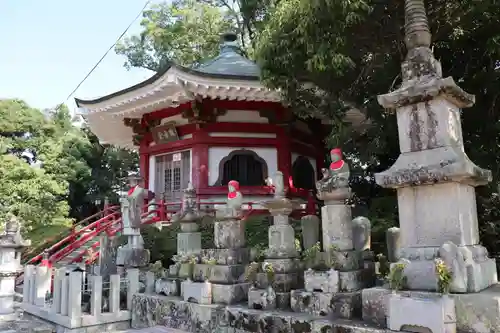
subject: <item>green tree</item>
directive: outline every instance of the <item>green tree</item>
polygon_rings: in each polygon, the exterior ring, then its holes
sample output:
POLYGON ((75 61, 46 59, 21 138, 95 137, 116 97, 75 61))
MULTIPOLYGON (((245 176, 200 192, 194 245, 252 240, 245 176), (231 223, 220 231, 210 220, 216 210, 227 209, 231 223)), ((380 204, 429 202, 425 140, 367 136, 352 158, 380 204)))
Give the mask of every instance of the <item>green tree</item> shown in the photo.
POLYGON ((139 35, 135 35, 125 38, 123 42, 118 44, 115 53, 123 55, 127 58, 125 67, 140 67, 156 71, 172 61, 185 66, 197 65, 205 60, 216 56, 219 52, 220 34, 231 28, 231 21, 226 19, 224 9, 194 0, 183 0, 179 1, 167 2, 152 5, 149 9, 144 11, 141 25, 143 29, 139 35))
MULTIPOLYGON (((341 0, 281 0, 258 37, 257 57, 263 71, 264 80, 270 87, 283 89, 285 98, 299 115, 306 117, 321 115, 335 121, 328 145, 341 145, 354 163, 354 188, 358 201, 370 207, 369 216, 378 222, 388 226, 397 219, 397 208, 394 192, 382 189, 374 184, 373 174, 386 169, 394 163, 399 154, 396 120, 378 105, 376 96, 396 89, 400 82, 400 65, 406 54, 403 40, 404 2, 364 0, 345 1, 341 0), (343 121, 346 111, 353 107, 365 113, 372 125, 366 129, 356 132, 343 121)), ((500 31, 496 28, 500 22, 500 3, 491 0, 479 1, 427 1, 434 51, 437 58, 441 60, 444 74, 453 77, 465 91, 476 94, 476 103, 474 107, 463 112, 463 132, 466 149, 471 159, 481 166, 493 170, 494 181, 490 186, 477 189, 482 231, 495 232, 495 237, 484 237, 490 250, 500 251, 495 241, 499 231, 491 227, 499 218, 497 185, 499 173, 499 125, 500 115, 498 111, 500 42, 500 31)))
POLYGON ((55 143, 54 138, 57 132, 57 126, 40 111, 29 107, 26 103, 18 100, 0 100, 0 178, 2 182, 0 189, 0 221, 4 221, 7 214, 13 214, 19 217, 23 222, 23 226, 35 243, 49 233, 58 232, 71 224, 68 214, 69 205, 64 201, 69 184, 64 179, 44 169, 39 165, 52 156, 54 149, 49 142, 55 143))
POLYGON ((121 179, 138 168, 138 153, 111 146, 101 146, 97 138, 85 126, 79 127, 73 124, 69 111, 65 106, 42 111, 30 107, 21 100, 0 100, 0 177, 3 182, 0 192, 0 221, 4 221, 7 214, 14 214, 23 220, 24 230, 35 246, 41 242, 68 229, 72 223, 97 212, 98 208, 95 204, 96 199, 103 201, 105 196, 109 197, 113 202, 117 202, 117 193, 121 185, 121 179))

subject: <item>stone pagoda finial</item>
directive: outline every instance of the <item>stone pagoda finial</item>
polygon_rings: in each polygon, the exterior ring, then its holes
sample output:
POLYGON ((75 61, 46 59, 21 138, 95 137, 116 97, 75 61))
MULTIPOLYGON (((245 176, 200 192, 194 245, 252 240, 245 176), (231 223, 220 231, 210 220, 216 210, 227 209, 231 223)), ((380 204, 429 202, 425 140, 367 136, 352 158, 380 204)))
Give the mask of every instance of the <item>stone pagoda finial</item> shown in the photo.
POLYGON ((409 51, 417 47, 425 47, 429 48, 431 43, 431 35, 426 14, 424 0, 405 0, 405 43, 408 50, 409 51))
POLYGON ((405 0, 405 42, 408 52, 405 60, 402 64, 402 86, 413 85, 412 81, 416 79, 425 82, 433 79, 442 77, 442 71, 440 62, 436 60, 430 47, 431 43, 431 35, 425 9, 424 0, 405 0))

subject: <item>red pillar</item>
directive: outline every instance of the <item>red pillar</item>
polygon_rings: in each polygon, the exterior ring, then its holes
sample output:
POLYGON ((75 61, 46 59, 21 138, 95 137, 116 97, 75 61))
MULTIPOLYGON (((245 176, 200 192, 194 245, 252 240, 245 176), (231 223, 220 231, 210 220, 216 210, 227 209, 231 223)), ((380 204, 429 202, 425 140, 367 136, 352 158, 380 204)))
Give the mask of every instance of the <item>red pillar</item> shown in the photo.
MULTIPOLYGON (((144 187, 145 189, 149 189, 149 155, 150 154, 141 152, 148 147, 151 140, 150 136, 143 136, 145 137, 141 140, 139 152, 139 168, 140 174, 144 179, 144 187)), ((152 190, 154 191, 154 187, 152 190)))
POLYGON ((209 169, 208 152, 209 148, 208 144, 204 143, 208 137, 208 134, 202 128, 198 128, 193 134, 193 139, 195 142, 191 152, 192 166, 192 183, 194 188, 198 190, 208 188, 208 175, 209 169))
MULTIPOLYGON (((285 185, 288 185, 289 179, 292 173, 291 154, 291 141, 285 130, 281 128, 277 134, 277 163, 278 171, 281 171, 283 174, 285 185)), ((271 177, 274 175, 268 175, 271 177)))
POLYGON ((144 179, 144 188, 149 189, 149 154, 145 153, 140 153, 139 164, 140 174, 144 179))

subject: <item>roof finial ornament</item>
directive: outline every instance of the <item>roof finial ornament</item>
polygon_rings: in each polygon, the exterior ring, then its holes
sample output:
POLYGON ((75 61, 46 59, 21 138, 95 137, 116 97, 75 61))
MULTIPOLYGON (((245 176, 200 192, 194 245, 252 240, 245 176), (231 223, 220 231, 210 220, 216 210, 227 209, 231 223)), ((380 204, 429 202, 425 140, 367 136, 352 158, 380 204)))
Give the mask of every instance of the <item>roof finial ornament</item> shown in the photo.
POLYGON ((435 59, 431 45, 431 35, 425 9, 424 0, 405 0, 405 42, 407 49, 406 59, 402 64, 402 74, 403 86, 411 85, 414 80, 422 80, 427 81, 437 77, 442 77, 441 64, 435 59))
POLYGON ((431 35, 426 14, 424 0, 405 0, 405 43, 408 51, 409 51, 417 47, 425 47, 429 48, 431 43, 431 35))
POLYGON ((235 52, 239 51, 238 37, 236 33, 234 32, 226 32, 221 35, 221 54, 225 53, 230 51, 235 52))

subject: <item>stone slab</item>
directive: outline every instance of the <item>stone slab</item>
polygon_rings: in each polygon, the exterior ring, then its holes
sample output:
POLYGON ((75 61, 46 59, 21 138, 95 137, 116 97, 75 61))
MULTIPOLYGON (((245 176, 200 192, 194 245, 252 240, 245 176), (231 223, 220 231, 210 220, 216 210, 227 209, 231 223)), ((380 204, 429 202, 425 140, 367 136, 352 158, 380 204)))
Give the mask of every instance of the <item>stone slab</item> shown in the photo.
POLYGON ((253 310, 241 305, 224 306, 220 305, 203 305, 185 302, 178 297, 169 297, 156 295, 136 294, 133 299, 132 306, 132 328, 146 330, 137 332, 143 333, 158 333, 171 332, 167 330, 158 331, 157 326, 195 333, 302 333, 327 333, 331 332, 354 333, 391 333, 387 330, 367 325, 358 321, 328 318, 313 316, 308 314, 285 311, 269 311, 253 310))
POLYGON ((245 236, 245 227, 244 222, 240 219, 236 219, 232 220, 217 221, 217 219, 214 223, 214 244, 216 248, 231 249, 244 247, 246 245, 245 236))
POLYGON ((212 304, 212 287, 210 282, 194 282, 190 280, 186 280, 181 283, 181 295, 185 301, 191 302, 199 304, 212 304))
POLYGON ((168 278, 164 279, 157 279, 155 282, 155 291, 157 294, 161 294, 167 296, 180 296, 180 285, 182 281, 182 280, 175 278, 168 278))
POLYGON ((336 318, 344 318, 346 319, 361 318, 361 293, 360 291, 348 293, 336 293, 314 292, 310 292, 303 290, 295 290, 291 292, 291 307, 294 312, 306 313, 317 316, 328 316, 332 315, 336 318))
POLYGON ((362 269, 358 270, 345 272, 339 272, 339 292, 351 292, 361 290, 365 285, 364 276, 365 278, 365 271, 362 269))
POLYGON ((335 332, 350 333, 389 333, 389 330, 382 329, 371 327, 358 321, 320 317, 314 316, 309 314, 284 311, 264 311, 248 309, 242 306, 231 306, 226 308, 226 315, 227 327, 234 330, 225 330, 222 332, 233 333, 331 333, 335 332))
POLYGON ((148 265, 150 260, 150 254, 149 250, 145 249, 137 248, 130 248, 125 246, 118 249, 117 254, 116 263, 118 266, 122 266, 126 268, 131 268, 144 267, 148 265))
POLYGON ((451 292, 478 292, 498 282, 495 260, 488 258, 487 250, 482 246, 481 245, 469 246, 457 247, 454 253, 443 251, 443 247, 402 248, 400 251, 400 257, 410 261, 405 267, 405 274, 407 278, 407 285, 408 289, 433 291, 437 290, 437 281, 435 277, 435 266, 434 259, 441 256, 447 265, 455 272, 451 286, 451 292))
POLYGON ((207 258, 215 260, 218 265, 227 265, 246 264, 250 262, 250 248, 236 248, 234 249, 203 249, 201 252, 202 256, 207 258))
POLYGON ((203 333, 212 333, 216 330, 217 326, 224 322, 224 312, 225 306, 216 304, 206 305, 192 303, 183 301, 180 297, 170 297, 157 295, 137 294, 133 296, 132 305, 132 317, 131 324, 132 328, 137 329, 158 326, 162 326, 190 332, 203 333))
POLYGON ((330 249, 331 245, 335 245, 341 251, 354 249, 353 243, 351 206, 342 204, 335 205, 327 204, 321 208, 323 239, 323 250, 327 253, 330 249))
POLYGON ((311 292, 315 291, 322 292, 335 293, 339 291, 339 272, 333 269, 326 271, 315 271, 311 269, 304 272, 304 286, 307 291, 311 292))
POLYGON ((177 254, 182 255, 199 254, 201 251, 201 232, 181 232, 177 234, 177 254))
POLYGON ((298 259, 293 259, 285 258, 277 259, 273 259, 269 258, 271 259, 266 259, 266 263, 271 264, 275 273, 293 273, 299 270, 299 266, 300 262, 298 259))
POLYGON ((255 288, 251 288, 248 292, 248 306, 250 309, 265 310, 274 310, 277 308, 276 303, 276 292, 271 288, 261 289, 255 288))
MULTIPOLYGON (((455 304, 457 321, 457 331, 461 332, 476 333, 500 333, 500 285, 498 284, 478 293, 468 294, 451 294, 450 296, 455 300, 455 304)), ((388 297, 391 293, 391 290, 381 287, 363 289, 362 294, 362 319, 368 324, 383 328, 387 327, 388 297)), ((397 293, 405 296, 428 297, 436 294, 431 292, 417 291, 402 291, 397 293)))
MULTIPOLYGON (((288 292, 294 289, 300 288, 299 282, 299 273, 278 273, 274 275, 274 280, 272 284, 273 288, 278 292, 288 292)), ((271 285, 268 280, 266 273, 258 273, 255 284, 257 288, 264 289, 271 285)))
POLYGON ((201 282, 206 280, 208 278, 209 281, 216 283, 237 283, 243 281, 245 272, 246 266, 238 264, 236 265, 222 265, 200 264, 195 264, 193 272, 193 280, 201 282))
POLYGON ((430 330, 430 332, 456 332, 456 319, 454 299, 448 296, 434 295, 431 297, 419 298, 421 297, 406 297, 396 294, 390 294, 388 301, 387 325, 389 329, 396 331, 407 331, 415 327, 421 328, 430 330))
POLYGON ((226 284, 220 284, 212 283, 212 303, 229 305, 238 303, 247 300, 248 291, 250 287, 250 283, 226 284))

